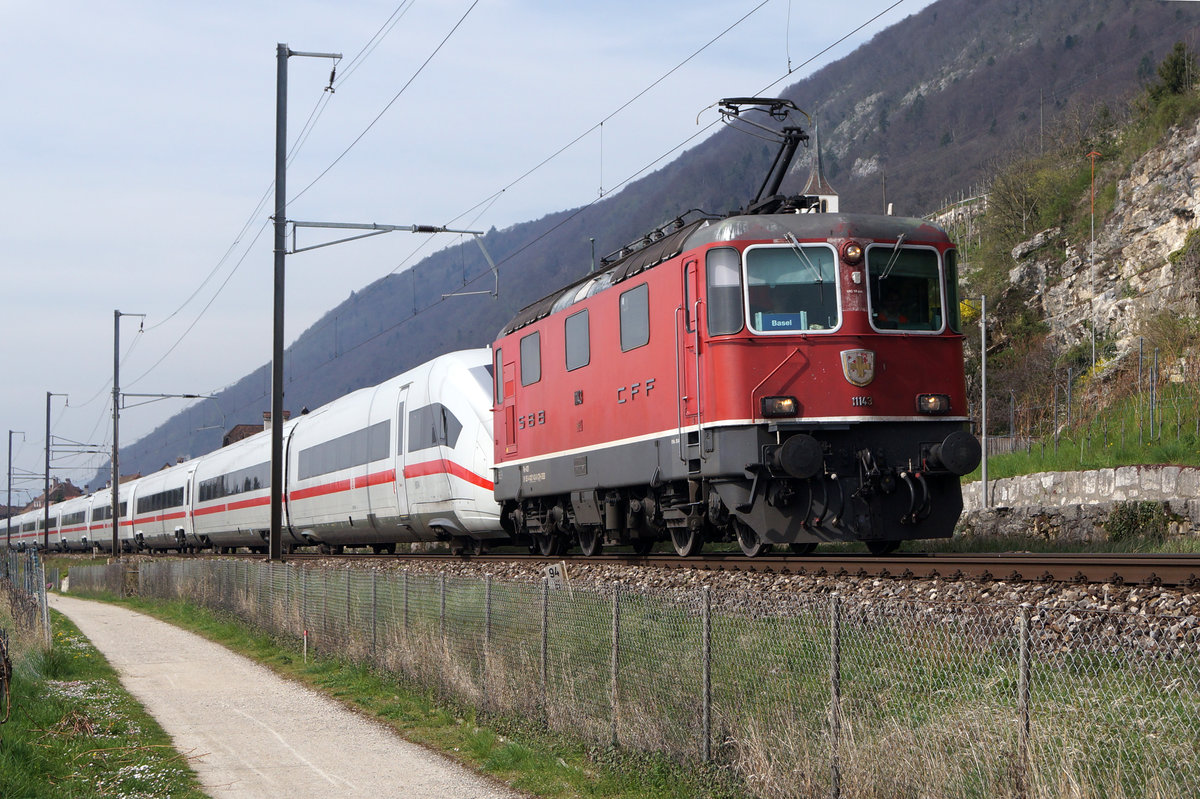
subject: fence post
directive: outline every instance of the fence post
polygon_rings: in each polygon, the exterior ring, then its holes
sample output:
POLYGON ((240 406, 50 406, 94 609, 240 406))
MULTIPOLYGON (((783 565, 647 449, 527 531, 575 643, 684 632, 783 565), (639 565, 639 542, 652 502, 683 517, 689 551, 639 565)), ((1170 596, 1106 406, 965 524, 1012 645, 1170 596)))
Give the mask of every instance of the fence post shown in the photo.
POLYGON ((703 692, 702 703, 702 730, 701 753, 702 759, 705 763, 711 760, 711 662, 712 658, 711 641, 711 590, 709 586, 704 586, 703 591, 702 618, 702 653, 703 671, 702 688, 703 692))
POLYGON ((443 640, 443 644, 445 644, 446 630, 446 579, 444 573, 440 575, 440 633, 443 640))
POLYGON ((492 577, 489 573, 485 578, 484 613, 484 644, 481 680, 482 704, 486 711, 488 707, 488 693, 487 689, 491 652, 491 616, 492 594, 492 577))
POLYGON ((405 641, 408 644, 409 636, 409 573, 406 568, 403 572, 403 625, 405 641))
POLYGON ((840 768, 841 694, 840 685, 841 679, 840 668, 841 630, 839 597, 835 592, 831 595, 830 610, 830 627, 831 637, 830 666, 831 698, 829 718, 830 724, 830 735, 831 757, 830 763, 831 775, 830 796, 834 799, 840 799, 840 768))
POLYGON ((618 687, 619 665, 620 619, 619 611, 620 593, 620 585, 614 587, 612 602, 612 627, 611 634, 612 638, 610 675, 611 681, 610 699, 611 709, 611 744, 614 748, 618 746, 618 710, 619 698, 618 687))
POLYGON ((329 583, 329 572, 328 568, 324 568, 323 573, 323 582, 322 625, 321 633, 324 638, 328 633, 328 605, 329 583))
POLYGON ((377 656, 377 580, 378 572, 373 569, 371 573, 372 601, 371 621, 372 631, 371 649, 373 657, 377 656))
POLYGON ((307 576, 308 569, 304 568, 299 570, 300 583, 301 627, 302 635, 307 635, 307 576))
POLYGON ((541 642, 540 667, 541 706, 545 720, 548 725, 548 659, 549 579, 545 575, 542 579, 541 604, 541 642))
POLYGON ((1019 671, 1017 705, 1019 719, 1018 740, 1017 795, 1021 797, 1028 796, 1029 741, 1031 728, 1030 723, 1030 680, 1031 664, 1030 641, 1030 622, 1029 609, 1023 606, 1019 611, 1019 671))

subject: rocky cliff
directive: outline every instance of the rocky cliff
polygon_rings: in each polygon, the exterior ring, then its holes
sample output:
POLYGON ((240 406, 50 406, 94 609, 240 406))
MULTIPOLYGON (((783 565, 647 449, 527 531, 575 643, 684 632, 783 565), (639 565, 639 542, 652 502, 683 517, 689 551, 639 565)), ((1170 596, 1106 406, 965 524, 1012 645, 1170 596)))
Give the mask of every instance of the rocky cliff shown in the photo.
POLYGON ((1089 239, 1069 240, 1058 227, 1043 232, 1014 248, 1010 282, 1027 291, 1050 327, 1052 340, 1060 351, 1090 340, 1093 323, 1099 340, 1115 339, 1118 357, 1137 351, 1140 324, 1161 310, 1180 316, 1196 316, 1200 311, 1200 237, 1189 237, 1200 225, 1200 121, 1183 128, 1173 129, 1164 142, 1139 158, 1118 185, 1115 207, 1107 219, 1096 219, 1094 262, 1089 239))

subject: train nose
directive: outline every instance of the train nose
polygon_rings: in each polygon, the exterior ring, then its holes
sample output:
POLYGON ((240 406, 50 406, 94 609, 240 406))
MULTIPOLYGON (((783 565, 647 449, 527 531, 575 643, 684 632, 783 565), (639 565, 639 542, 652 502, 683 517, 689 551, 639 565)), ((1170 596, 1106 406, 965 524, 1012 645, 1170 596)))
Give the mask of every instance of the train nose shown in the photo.
POLYGON ((952 473, 960 476, 970 473, 979 465, 981 458, 981 446, 979 440, 973 435, 965 431, 960 430, 950 433, 942 443, 934 446, 930 451, 932 465, 940 465, 952 473))

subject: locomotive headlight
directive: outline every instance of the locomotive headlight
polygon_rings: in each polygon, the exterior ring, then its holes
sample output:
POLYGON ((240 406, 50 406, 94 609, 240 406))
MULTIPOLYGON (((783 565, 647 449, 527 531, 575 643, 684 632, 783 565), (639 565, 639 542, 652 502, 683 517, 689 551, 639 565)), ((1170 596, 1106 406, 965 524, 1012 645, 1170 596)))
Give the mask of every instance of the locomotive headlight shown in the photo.
POLYGON ((863 255, 863 250, 862 246, 855 242, 847 242, 842 249, 842 256, 844 261, 851 265, 856 265, 862 261, 863 255))
POLYGON ((948 395, 942 394, 919 394, 916 403, 918 412, 922 414, 936 415, 948 413, 950 409, 950 400, 948 395))
POLYGON ((793 417, 797 415, 798 411, 798 402, 796 398, 791 396, 777 396, 775 397, 764 397, 761 402, 762 414, 763 418, 793 417))

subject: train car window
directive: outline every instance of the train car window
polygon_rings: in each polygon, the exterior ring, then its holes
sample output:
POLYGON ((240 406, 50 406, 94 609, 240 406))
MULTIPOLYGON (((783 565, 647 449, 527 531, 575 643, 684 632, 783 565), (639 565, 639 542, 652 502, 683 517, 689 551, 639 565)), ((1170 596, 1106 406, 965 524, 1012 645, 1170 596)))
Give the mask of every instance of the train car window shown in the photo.
POLYGON ((385 459, 390 456, 391 432, 390 420, 385 420, 369 426, 307 448, 300 451, 297 473, 301 480, 385 459))
POLYGON ((682 275, 684 286, 683 315, 685 332, 692 333, 695 328, 693 317, 695 309, 695 303, 693 283, 693 276, 697 269, 697 262, 693 260, 686 264, 682 275))
POLYGON ((944 256, 946 268, 946 288, 947 294, 945 307, 948 327, 955 332, 961 332, 961 326, 958 285, 957 250, 948 250, 944 256))
POLYGON ((498 404, 502 402, 504 398, 503 379, 503 352, 502 348, 496 348, 495 355, 493 373, 495 382, 494 387, 494 401, 498 404))
POLYGON ((471 375, 485 392, 492 389, 494 382, 494 373, 493 366, 490 364, 480 366, 472 367, 468 370, 471 375))
POLYGON ((752 330, 761 333, 788 333, 836 329, 839 323, 838 292, 835 252, 827 246, 789 245, 749 248, 746 253, 746 266, 748 305, 752 330))
POLYGON ((939 331, 943 324, 943 306, 937 252, 931 249, 902 247, 898 250, 889 244, 870 247, 867 254, 870 310, 872 323, 877 330, 939 331))
POLYGON ((565 322, 566 370, 571 371, 590 364, 590 337, 588 311, 583 310, 566 318, 565 322))
POLYGON ((86 512, 80 512, 67 514, 62 517, 62 522, 63 526, 77 525, 83 523, 85 520, 86 512))
POLYGON ((409 453, 436 446, 455 447, 462 430, 462 424, 449 409, 439 402, 412 410, 409 415, 409 453))
POLYGON ((540 332, 535 332, 520 339, 521 381, 523 386, 531 385, 539 381, 541 377, 540 358, 540 332))
POLYGON ((621 350, 625 352, 646 345, 649 340, 649 317, 648 284, 644 283, 621 294, 619 300, 621 350))
POLYGON ((737 250, 730 248, 713 248, 706 255, 707 317, 708 335, 723 335, 737 332, 743 328, 741 260, 737 250))

